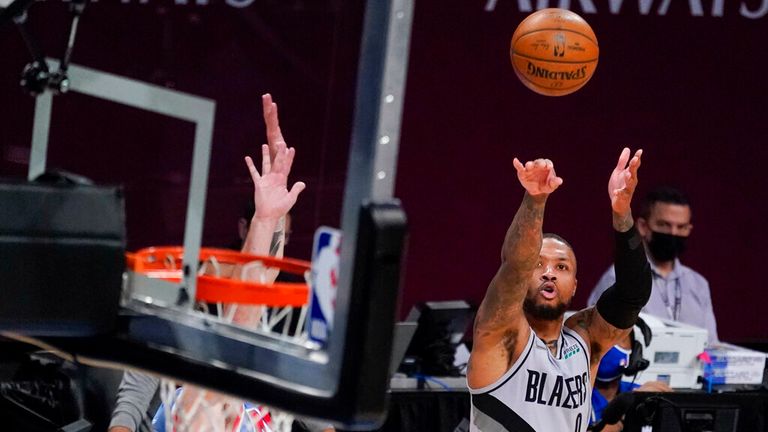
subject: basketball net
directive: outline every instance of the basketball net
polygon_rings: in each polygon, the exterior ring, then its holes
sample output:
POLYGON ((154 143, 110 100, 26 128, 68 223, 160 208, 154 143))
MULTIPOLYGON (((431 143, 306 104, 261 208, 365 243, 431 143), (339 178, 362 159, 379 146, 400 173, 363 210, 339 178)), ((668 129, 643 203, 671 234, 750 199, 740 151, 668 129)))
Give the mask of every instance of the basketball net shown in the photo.
MULTIPOLYGON (((294 418, 291 414, 191 385, 180 383, 163 376, 160 380, 160 395, 163 411, 159 417, 164 417, 165 432, 291 432, 294 418)), ((306 323, 308 314, 306 301, 300 308, 295 327, 290 329, 295 312, 293 306, 273 306, 265 304, 216 303, 216 311, 209 311, 207 303, 198 303, 198 310, 210 314, 211 318, 259 332, 265 332, 284 340, 303 343, 307 338, 306 323)), ((254 260, 234 267, 230 278, 270 285, 275 280, 279 269, 265 265, 264 261, 254 260)), ((199 276, 205 275, 223 279, 228 277, 222 275, 224 265, 213 255, 209 255, 201 265, 199 276)), ((173 267, 176 260, 170 257, 164 261, 173 267)), ((308 277, 307 271, 304 276, 306 281, 308 277)), ((167 269, 175 272, 175 267, 167 269)))

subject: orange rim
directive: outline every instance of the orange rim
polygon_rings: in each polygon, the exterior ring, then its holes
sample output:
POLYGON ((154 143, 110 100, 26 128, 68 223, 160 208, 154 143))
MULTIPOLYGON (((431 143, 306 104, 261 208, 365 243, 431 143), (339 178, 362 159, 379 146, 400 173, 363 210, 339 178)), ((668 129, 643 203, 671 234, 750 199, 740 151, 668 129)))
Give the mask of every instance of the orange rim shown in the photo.
MULTIPOLYGON (((228 303, 251 304, 274 306, 305 306, 308 300, 309 288, 305 282, 290 282, 260 283, 210 275, 203 275, 197 277, 196 301, 212 303, 228 303)), ((157 278, 177 283, 181 281, 183 248, 178 246, 150 247, 132 253, 126 253, 126 263, 128 268, 137 273, 141 273, 153 278, 157 278)), ((218 263, 230 265, 241 265, 253 262, 260 262, 266 267, 302 276, 310 269, 311 264, 303 260, 252 255, 224 249, 208 248, 201 248, 199 258, 201 262, 215 259, 218 263)))

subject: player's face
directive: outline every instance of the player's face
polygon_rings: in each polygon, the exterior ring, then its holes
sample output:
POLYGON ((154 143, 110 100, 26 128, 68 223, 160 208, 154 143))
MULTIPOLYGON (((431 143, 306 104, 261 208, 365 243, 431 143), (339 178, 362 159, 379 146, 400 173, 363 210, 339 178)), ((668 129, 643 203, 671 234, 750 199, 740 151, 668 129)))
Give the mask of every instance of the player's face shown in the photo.
POLYGON ((525 311, 534 318, 543 319, 558 319, 570 305, 572 298, 575 293, 577 283, 576 276, 576 261, 573 252, 565 243, 553 238, 544 238, 539 258, 532 277, 524 304, 525 311))

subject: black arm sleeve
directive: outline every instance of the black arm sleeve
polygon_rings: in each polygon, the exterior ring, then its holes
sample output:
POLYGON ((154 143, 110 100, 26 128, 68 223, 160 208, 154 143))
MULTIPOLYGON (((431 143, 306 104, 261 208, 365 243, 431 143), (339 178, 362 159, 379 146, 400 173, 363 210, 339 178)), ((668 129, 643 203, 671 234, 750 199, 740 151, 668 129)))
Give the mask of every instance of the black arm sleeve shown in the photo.
POLYGON ((596 307, 601 316, 610 324, 621 329, 626 329, 633 326, 640 311, 649 300, 652 286, 652 277, 650 269, 641 239, 634 226, 628 231, 623 233, 616 231, 615 236, 615 262, 616 282, 603 293, 597 302, 596 307))

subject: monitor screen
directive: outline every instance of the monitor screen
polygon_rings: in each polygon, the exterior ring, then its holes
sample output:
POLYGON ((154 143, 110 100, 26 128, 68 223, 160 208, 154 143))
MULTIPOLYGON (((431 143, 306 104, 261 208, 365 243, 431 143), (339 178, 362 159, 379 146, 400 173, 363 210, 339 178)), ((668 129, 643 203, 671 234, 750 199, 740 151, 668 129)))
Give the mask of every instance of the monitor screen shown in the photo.
POLYGON ((633 404, 625 416, 623 430, 627 432, 644 432, 649 430, 675 432, 734 432, 739 431, 739 415, 741 410, 739 402, 735 400, 729 400, 727 395, 699 393, 668 393, 662 394, 637 392, 633 404))
POLYGON ((418 322, 418 327, 407 351, 407 359, 413 369, 409 372, 415 372, 427 375, 446 376, 458 376, 460 368, 454 365, 454 357, 456 348, 462 341, 473 316, 473 311, 470 305, 463 301, 445 301, 441 302, 427 302, 414 306, 409 315, 407 321, 418 322))

